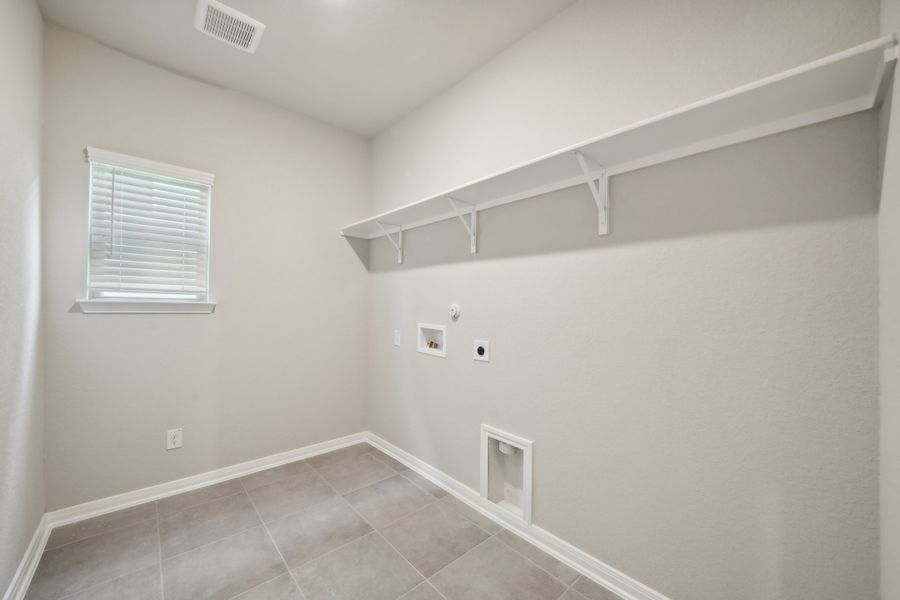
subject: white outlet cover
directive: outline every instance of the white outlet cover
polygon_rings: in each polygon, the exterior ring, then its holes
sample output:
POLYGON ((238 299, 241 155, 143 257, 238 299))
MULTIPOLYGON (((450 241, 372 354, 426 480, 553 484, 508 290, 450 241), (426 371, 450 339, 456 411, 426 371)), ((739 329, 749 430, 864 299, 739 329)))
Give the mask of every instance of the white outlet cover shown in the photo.
POLYGON ((401 343, 401 330, 397 329, 396 328, 393 332, 393 345, 396 347, 400 347, 401 343))
POLYGON ((177 428, 175 429, 171 429, 167 431, 166 440, 166 449, 169 450, 180 448, 183 446, 183 428, 177 428))
POLYGON ((490 362, 490 344, 488 340, 473 340, 473 358, 475 361, 486 362, 490 362))

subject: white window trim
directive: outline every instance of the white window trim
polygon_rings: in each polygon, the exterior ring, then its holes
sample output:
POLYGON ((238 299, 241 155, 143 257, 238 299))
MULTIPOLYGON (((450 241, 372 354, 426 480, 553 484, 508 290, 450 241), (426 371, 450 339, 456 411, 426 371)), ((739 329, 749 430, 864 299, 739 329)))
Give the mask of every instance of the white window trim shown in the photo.
POLYGON ((201 184, 212 186, 214 182, 214 174, 169 164, 131 156, 87 146, 85 150, 85 157, 88 162, 95 162, 113 165, 156 174, 190 181, 201 184))
POLYGON ((215 310, 216 302, 184 302, 109 300, 79 300, 75 302, 84 314, 212 314, 215 310))
MULTIPOLYGON (((83 314, 210 314, 215 311, 216 303, 212 301, 167 301, 80 299, 75 302, 83 314)), ((212 186, 214 182, 214 174, 123 154, 88 146, 84 151, 86 163, 94 162, 110 164, 212 186)))

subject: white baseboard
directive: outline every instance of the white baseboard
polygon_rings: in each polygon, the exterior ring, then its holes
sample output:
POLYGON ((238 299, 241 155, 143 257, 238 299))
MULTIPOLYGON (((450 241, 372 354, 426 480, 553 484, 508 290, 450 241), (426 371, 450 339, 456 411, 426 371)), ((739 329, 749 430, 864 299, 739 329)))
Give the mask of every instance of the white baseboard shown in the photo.
POLYGON ((366 438, 369 443, 425 477, 477 511, 544 551, 581 574, 614 592, 626 600, 670 600, 668 597, 641 583, 602 561, 535 525, 526 523, 482 497, 479 493, 432 466, 369 431, 366 438))
POLYGON ((434 467, 370 432, 360 432, 355 434, 172 481, 46 513, 41 520, 8 589, 2 600, 23 600, 50 534, 54 528, 239 477, 284 464, 318 455, 362 442, 367 442, 414 470, 471 507, 587 577, 606 587, 626 600, 671 600, 665 596, 537 526, 523 522, 480 496, 477 492, 434 467))
POLYGON ((51 528, 60 526, 145 503, 239 477, 270 468, 321 454, 366 441, 368 433, 360 432, 351 435, 260 458, 176 480, 57 510, 47 513, 51 528))
POLYGON ((2 600, 23 600, 51 532, 54 528, 196 489, 298 460, 307 458, 366 441, 368 433, 361 432, 327 441, 210 471, 196 475, 116 495, 45 513, 2 600))
POLYGON ((2 600, 22 600, 25 595, 52 529, 48 524, 47 514, 44 513, 37 527, 18 567, 4 595, 2 600))

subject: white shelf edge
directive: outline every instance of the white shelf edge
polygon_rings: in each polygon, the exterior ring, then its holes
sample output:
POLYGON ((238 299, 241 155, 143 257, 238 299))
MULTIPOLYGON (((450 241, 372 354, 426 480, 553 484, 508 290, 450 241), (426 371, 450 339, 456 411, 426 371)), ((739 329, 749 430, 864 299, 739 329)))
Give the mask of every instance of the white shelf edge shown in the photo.
MULTIPOLYGON (((379 221, 390 222, 393 215, 450 196, 459 191, 488 181, 612 138, 767 86, 879 48, 884 49, 884 60, 880 65, 871 89, 861 96, 845 102, 798 114, 762 125, 719 136, 616 165, 605 165, 606 174, 611 176, 700 153, 836 118, 872 108, 877 101, 884 77, 884 64, 898 59, 896 32, 845 50, 697 101, 599 135, 436 194, 346 225, 341 230, 341 236, 362 239, 375 239, 384 236, 378 233, 357 237, 347 231, 379 221)), ((521 192, 477 203, 477 209, 482 210, 556 191, 584 183, 584 176, 576 176, 555 181, 521 192)), ((403 231, 457 217, 455 213, 448 210, 437 212, 432 216, 402 225, 403 231)))

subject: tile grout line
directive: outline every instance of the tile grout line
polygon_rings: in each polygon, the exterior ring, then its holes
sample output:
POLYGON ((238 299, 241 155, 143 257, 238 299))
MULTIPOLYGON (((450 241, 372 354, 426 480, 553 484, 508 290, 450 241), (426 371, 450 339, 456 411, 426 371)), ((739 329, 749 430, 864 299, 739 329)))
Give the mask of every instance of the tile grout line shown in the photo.
MULTIPOLYGON (((243 492, 235 492, 235 493, 215 498, 190 506, 172 512, 165 515, 160 514, 157 500, 153 500, 142 504, 97 516, 82 521, 78 521, 65 525, 59 526, 59 529, 72 525, 89 521, 94 518, 110 515, 142 506, 153 503, 155 506, 155 515, 105 530, 50 548, 45 549, 44 552, 51 552, 82 541, 92 539, 96 537, 121 530, 156 518, 158 523, 164 518, 223 499, 238 495, 243 492)), ((181 494, 177 494, 173 496, 167 498, 175 497, 181 494)), ((198 490, 207 488, 197 488, 198 490)))
MULTIPOLYGON (((342 495, 337 490, 323 475, 322 478, 341 497, 354 513, 372 528, 372 533, 376 534, 379 538, 383 541, 399 556, 422 578, 422 581, 416 583, 416 585, 400 594, 396 600, 417 587, 423 582, 427 582, 428 578, 426 577, 388 540, 342 495)), ((446 600, 444 596, 438 592, 440 596, 446 600)))
MULTIPOLYGON (((116 532, 126 528, 134 526, 156 518, 156 515, 143 518, 136 521, 115 527, 102 531, 50 548, 45 548, 42 554, 48 552, 52 552, 65 547, 106 534, 116 532)), ((53 530, 58 529, 54 526, 51 530, 51 535, 53 530)), ((113 514, 120 511, 115 511, 111 513, 106 514, 113 514)), ((68 525, 59 526, 60 529, 68 525)), ((72 524, 80 523, 82 522, 77 522, 72 524)))
MULTIPOLYGON (((578 572, 565 565, 561 565, 572 570, 576 576, 571 584, 566 584, 558 577, 554 575, 548 570, 526 555, 504 541, 499 535, 501 533, 508 530, 504 529, 496 534, 499 542, 509 549, 523 558, 534 566, 565 586, 567 586, 563 593, 564 594, 581 576, 578 572)), ((556 562, 560 562, 551 556, 547 555, 556 562)), ((535 547, 536 549, 540 551, 540 549, 535 547)), ((542 550, 541 552, 546 555, 542 550)))
MULTIPOLYGON (((434 496, 434 493, 428 490, 422 485, 417 483, 408 477, 407 478, 406 473, 412 473, 421 477, 423 477, 411 469, 409 467, 403 471, 397 473, 408 481, 420 489, 433 496, 434 496)), ((435 496, 436 498, 440 500, 449 495, 444 489, 437 485, 432 483, 436 488, 444 493, 444 495, 439 497, 435 496)))
MULTIPOLYGON (((165 515, 165 518, 181 512, 209 504, 216 501, 234 497, 240 495, 245 495, 260 520, 261 524, 265 524, 248 491, 247 492, 240 477, 236 478, 241 487, 241 491, 211 500, 165 515)), ((253 528, 259 526, 259 524, 255 524, 233 532, 220 538, 206 542, 197 546, 182 551, 165 558, 165 560, 169 560, 229 538, 253 528)), ((279 517, 276 520, 294 515, 308 507, 279 517)), ((287 476, 266 485, 272 485, 295 476, 287 476)), ((323 500, 310 505, 310 507, 323 502, 327 500, 323 500)), ((260 489, 267 486, 261 486, 258 488, 253 488, 253 490, 260 489)))
MULTIPOLYGON (((189 506, 164 514, 159 514, 158 501, 154 501, 157 503, 157 513, 160 518, 168 518, 174 515, 212 503, 221 500, 239 495, 244 492, 243 488, 239 491, 221 496, 220 496, 189 506)), ((197 490, 190 490, 193 491, 207 489, 220 484, 213 484, 213 486, 208 486, 205 488, 197 488, 197 490)), ((240 483, 240 477, 235 479, 240 483)), ((176 497, 178 495, 169 497, 169 498, 176 497)))
POLYGON ((163 571, 162 564, 161 539, 161 522, 159 512, 159 507, 158 502, 154 501, 156 512, 157 532, 159 565, 160 587, 161 600, 165 600, 165 592, 163 571))
MULTIPOLYGON (((118 575, 115 577, 98 582, 80 590, 72 591, 56 599, 58 600, 65 600, 76 596, 99 588, 115 581, 145 570, 151 567, 143 567, 118 575)), ((124 526, 111 531, 116 531, 131 526, 138 525, 151 520, 151 518, 147 518, 132 524, 128 526, 124 526)), ((159 545, 159 530, 157 524, 157 537, 159 545)), ((70 545, 69 543, 59 547, 60 548, 70 545)), ((89 539, 97 536, 91 536, 83 539, 89 539)), ((160 562, 160 576, 161 574, 161 560, 160 562)))
MULTIPOLYGON (((436 576, 464 557, 478 548, 492 539, 497 535, 493 534, 487 538, 474 546, 459 556, 448 563, 443 567, 434 573, 431 578, 425 579, 431 583, 430 579, 436 576)), ((435 587, 435 590, 439 592, 436 587, 432 583, 432 587, 435 587)))
POLYGON ((428 579, 426 579, 425 582, 438 596, 444 600, 448 600, 446 596, 439 590, 435 587, 433 583, 428 579))
POLYGON ((259 526, 259 524, 255 524, 236 531, 235 531, 224 536, 204 543, 199 545, 166 557, 164 560, 170 560, 184 555, 185 554, 192 552, 230 538, 259 526))
MULTIPOLYGON (((380 527, 380 529, 385 529, 404 519, 436 504, 442 500, 435 498, 432 495, 432 500, 420 507, 415 509, 410 512, 395 519, 380 527)), ((354 510, 373 530, 377 529, 370 524, 352 505, 349 500, 342 496, 342 497, 354 510)), ((355 490, 356 492, 367 488, 360 488, 360 490, 355 490)), ((375 483, 381 483, 380 481, 375 483)))
MULTIPOLYGON (((290 567, 287 563, 280 548, 279 548, 272 535, 264 519, 263 519, 256 506, 246 489, 242 481, 238 480, 241 487, 248 499, 263 527, 270 541, 273 545, 287 571, 287 572, 301 596, 305 599, 306 596, 295 577, 290 567)), ((249 591, 248 589, 243 592, 249 591)))
MULTIPOLYGON (((85 523, 98 518, 114 514, 147 505, 151 503, 155 505, 155 517, 148 517, 129 523, 118 526, 105 530, 56 546, 49 548, 45 548, 44 552, 50 552, 79 542, 124 529, 155 518, 160 519, 166 517, 208 504, 212 502, 237 495, 243 492, 236 492, 215 498, 162 515, 160 513, 158 504, 159 500, 152 500, 144 503, 99 515, 64 525, 53 527, 52 530, 60 529, 77 524, 85 523)), ((175 497, 195 491, 203 489, 207 489, 226 482, 240 479, 240 477, 236 477, 231 479, 177 494, 159 499, 161 500, 175 497)))
POLYGON ((557 599, 558 600, 562 599, 570 590, 572 590, 575 584, 579 579, 582 576, 579 574, 563 591, 557 599))
MULTIPOLYGON (((275 576, 268 580, 262 582, 240 593, 225 600, 239 600, 243 596, 282 577, 283 577, 287 574, 282 573, 275 576)), ((305 597, 300 590, 300 593, 303 600, 305 600, 305 597)))
MULTIPOLYGON (((453 502, 461 503, 462 507, 468 510, 474 510, 467 506, 456 498, 448 494, 448 495, 438 500, 442 502, 449 499, 447 503, 454 512, 470 522, 490 537, 495 536, 506 528, 501 528, 501 531, 493 532, 489 531, 480 525, 475 521, 456 509, 452 507, 453 502)), ((482 516, 477 511, 473 511, 482 516)))

